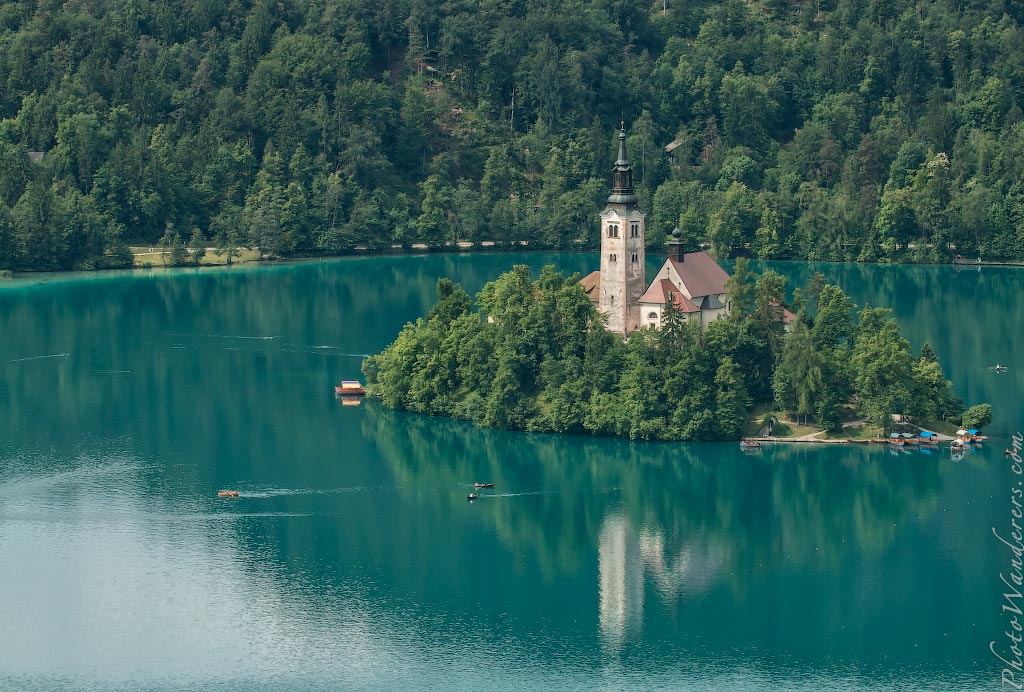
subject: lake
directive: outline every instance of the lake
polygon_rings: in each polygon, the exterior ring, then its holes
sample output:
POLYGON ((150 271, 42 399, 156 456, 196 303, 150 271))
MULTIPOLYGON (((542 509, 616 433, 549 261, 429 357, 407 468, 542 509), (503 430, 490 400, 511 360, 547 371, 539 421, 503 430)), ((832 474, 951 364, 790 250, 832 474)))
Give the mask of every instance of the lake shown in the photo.
POLYGON ((429 310, 437 277, 451 277, 472 293, 517 262, 585 273, 597 266, 597 255, 490 254, 381 257, 201 271, 42 276, 0 283, 0 688, 21 690, 656 689, 689 690, 977 690, 998 688, 1001 665, 988 649, 1008 650, 1000 573, 1009 575, 1011 552, 992 535, 992 526, 1009 538, 1013 475, 1001 451, 1024 425, 1024 346, 1021 335, 1024 270, 1000 268, 771 264, 800 285, 817 269, 860 304, 891 306, 915 350, 930 342, 966 403, 992 402, 991 442, 955 464, 946 449, 903 452, 879 446, 776 446, 746 454, 734 443, 641 443, 599 438, 510 433, 384 409, 374 400, 348 407, 332 395, 339 378, 360 378, 360 359, 385 347, 405 324, 429 310), (465 499, 475 480, 496 483, 474 504, 465 499), (222 487, 241 491, 238 499, 217 499, 222 487), (987 369, 997 362, 1011 366, 1005 375, 987 369))

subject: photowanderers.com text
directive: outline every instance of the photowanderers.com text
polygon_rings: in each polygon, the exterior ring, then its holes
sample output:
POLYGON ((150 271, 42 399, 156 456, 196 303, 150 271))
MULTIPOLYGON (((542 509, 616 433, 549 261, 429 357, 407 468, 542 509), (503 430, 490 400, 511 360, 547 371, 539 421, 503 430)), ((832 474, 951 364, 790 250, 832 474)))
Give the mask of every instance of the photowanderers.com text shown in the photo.
POLYGON ((1021 608, 1022 590, 1024 586, 1024 531, 1022 527, 1024 514, 1024 471, 1021 454, 1024 437, 1019 431, 1012 436, 1012 445, 1005 456, 1010 465, 1015 483, 1011 486, 1011 512, 1009 541, 993 526, 992 531, 996 538, 1011 550, 1009 577, 1001 571, 1000 579, 1007 590, 1003 594, 1002 612, 1007 618, 1008 628, 1003 632, 1007 640, 999 647, 996 640, 990 641, 990 650, 1003 666, 1000 674, 1002 686, 1008 686, 1018 690, 1024 689, 1024 653, 1020 644, 1024 638, 1024 613, 1021 608))

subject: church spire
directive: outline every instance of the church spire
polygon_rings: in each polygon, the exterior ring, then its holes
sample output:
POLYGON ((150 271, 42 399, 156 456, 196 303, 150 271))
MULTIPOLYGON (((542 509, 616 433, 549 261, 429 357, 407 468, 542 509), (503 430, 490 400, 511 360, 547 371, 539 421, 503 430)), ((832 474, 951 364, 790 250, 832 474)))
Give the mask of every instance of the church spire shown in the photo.
POLYGON ((682 234, 678 225, 672 230, 671 237, 666 243, 668 250, 668 256, 681 262, 684 261, 685 249, 685 245, 682 239, 682 234))
POLYGON ((618 137, 619 142, 617 159, 612 168, 613 174, 612 194, 608 198, 608 204, 626 204, 635 205, 637 201, 633 186, 631 165, 626 152, 626 135, 623 122, 618 137))

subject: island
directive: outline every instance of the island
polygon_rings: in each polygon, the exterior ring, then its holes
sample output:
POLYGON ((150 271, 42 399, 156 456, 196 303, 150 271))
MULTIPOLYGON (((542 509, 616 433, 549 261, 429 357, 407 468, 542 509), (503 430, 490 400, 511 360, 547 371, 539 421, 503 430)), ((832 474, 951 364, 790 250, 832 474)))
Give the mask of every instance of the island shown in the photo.
MULTIPOLYGON (((755 277, 740 260, 729 284, 730 313, 702 328, 699 322, 687 322, 675 302, 667 304, 660 328, 641 327, 625 338, 606 329, 606 322, 575 275, 567 277, 546 266, 534 280, 526 266, 517 266, 486 285, 473 300, 460 286, 444 278, 437 282, 438 301, 427 315, 404 327, 392 345, 363 362, 368 391, 390 408, 469 420, 483 426, 513 430, 596 434, 647 440, 736 440, 749 433, 750 411, 785 411, 794 420, 832 432, 842 431, 844 422, 860 420, 885 432, 910 419, 929 429, 960 423, 964 408, 928 344, 914 354, 888 309, 868 306, 858 311, 839 286, 824 284, 800 288, 785 309, 786 279, 770 269, 755 277)), ((991 414, 985 405, 971 410, 969 424, 982 425, 991 414)))
MULTIPOLYGON (((668 257, 649 285, 646 276, 646 222, 634 189, 624 126, 618 134, 618 155, 612 167, 612 187, 600 219, 600 269, 584 277, 563 275, 548 265, 535 280, 523 264, 485 285, 474 301, 461 287, 444 278, 437 283, 437 302, 426 316, 405 326, 394 343, 363 363, 369 391, 391 408, 465 419, 490 427, 530 431, 587 433, 651 440, 731 440, 754 432, 775 431, 777 409, 825 432, 841 432, 848 421, 862 421, 887 434, 894 424, 920 421, 934 427, 959 421, 963 409, 930 346, 915 356, 888 309, 866 306, 859 312, 843 291, 817 275, 787 303, 787 279, 770 269, 756 276, 743 256, 736 259, 731 276, 704 250, 689 252, 677 227, 667 244, 668 257), (764 412, 753 431, 748 419, 751 409, 764 412)), ((972 410, 971 421, 983 421, 990 413, 972 410)))

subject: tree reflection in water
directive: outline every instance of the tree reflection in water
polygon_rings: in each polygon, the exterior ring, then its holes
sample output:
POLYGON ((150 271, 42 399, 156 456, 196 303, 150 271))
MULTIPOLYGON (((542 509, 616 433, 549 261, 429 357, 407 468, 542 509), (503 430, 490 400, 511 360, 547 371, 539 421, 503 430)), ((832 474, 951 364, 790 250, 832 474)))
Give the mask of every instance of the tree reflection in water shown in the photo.
POLYGON ((934 512, 942 485, 935 460, 923 456, 911 463, 890 458, 883 448, 854 445, 768 447, 758 456, 743 455, 734 444, 633 443, 588 437, 521 434, 482 429, 458 422, 390 411, 369 401, 362 428, 404 487, 442 487, 483 478, 496 482, 499 492, 540 492, 531 502, 490 502, 480 514, 509 549, 534 553, 547 578, 585 562, 598 553, 602 630, 626 630, 642 608, 645 576, 663 601, 671 601, 704 591, 723 579, 733 592, 743 592, 750 571, 773 563, 828 568, 853 555, 878 552, 890 545, 901 517, 924 517, 934 512))

